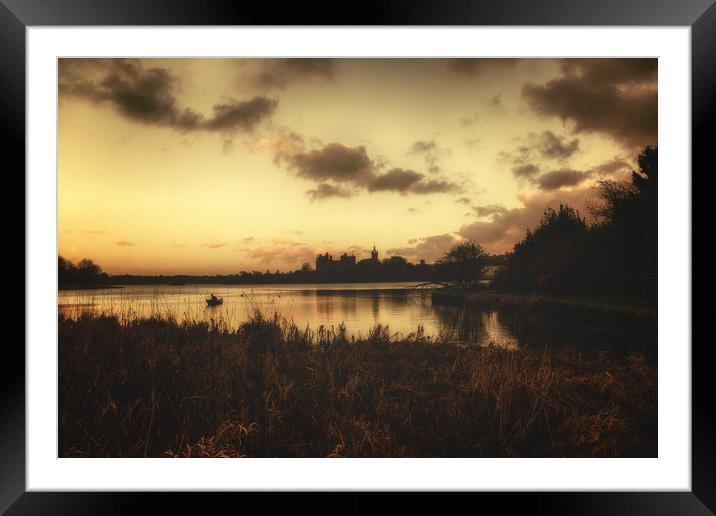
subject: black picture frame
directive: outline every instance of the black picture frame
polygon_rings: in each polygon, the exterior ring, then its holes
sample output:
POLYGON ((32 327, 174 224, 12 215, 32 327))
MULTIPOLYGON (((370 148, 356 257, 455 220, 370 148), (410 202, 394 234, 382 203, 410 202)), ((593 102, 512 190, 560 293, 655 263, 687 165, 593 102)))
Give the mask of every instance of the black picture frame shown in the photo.
MULTIPOLYGON (((352 8, 325 2, 275 4, 266 2, 186 0, 0 0, 0 126, 4 137, 6 176, 24 177, 25 157, 25 30, 27 26, 193 25, 524 25, 583 26, 691 26, 692 43, 692 168, 713 169, 713 162, 707 164, 716 103, 716 7, 713 0, 683 0, 667 2, 644 0, 458 0, 428 1, 374 0, 357 3, 352 8)), ((712 417, 714 404, 708 379, 711 375, 710 345, 709 338, 692 347, 692 492, 554 493, 485 493, 478 496, 498 502, 504 511, 520 504, 533 513, 606 514, 711 514, 716 511, 716 425, 712 417)), ((143 512, 149 499, 160 496, 164 511, 186 504, 184 495, 112 493, 69 493, 25 492, 25 353, 17 338, 4 339, 1 384, 2 413, 0 427, 0 510, 9 514, 93 514, 143 512)), ((353 493, 348 502, 341 502, 341 512, 364 512, 375 503, 353 493)), ((408 504, 423 505, 423 496, 413 495, 408 504)), ((32 299, 28 299, 25 310, 32 310, 32 299)), ((689 341, 670 345, 691 346, 689 341)))

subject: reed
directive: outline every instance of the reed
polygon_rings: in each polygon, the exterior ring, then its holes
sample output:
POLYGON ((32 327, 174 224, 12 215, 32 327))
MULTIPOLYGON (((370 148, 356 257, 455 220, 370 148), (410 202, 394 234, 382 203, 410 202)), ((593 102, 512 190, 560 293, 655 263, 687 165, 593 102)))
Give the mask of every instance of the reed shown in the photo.
POLYGON ((171 315, 148 317, 114 314, 59 316, 59 455, 63 457, 638 457, 657 455, 657 369, 642 356, 584 355, 575 350, 473 348, 456 345, 445 338, 429 338, 419 330, 407 336, 392 335, 386 326, 376 326, 366 337, 351 338, 344 327, 299 328, 277 314, 267 315, 257 309, 250 320, 234 331, 220 319, 179 321, 171 315))

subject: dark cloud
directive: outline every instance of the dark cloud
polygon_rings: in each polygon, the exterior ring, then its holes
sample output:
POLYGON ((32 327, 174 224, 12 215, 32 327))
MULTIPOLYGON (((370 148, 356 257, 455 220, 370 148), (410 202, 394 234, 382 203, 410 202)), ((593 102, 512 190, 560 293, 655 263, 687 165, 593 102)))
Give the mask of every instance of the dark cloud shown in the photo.
POLYGON ((502 100, 501 95, 494 95, 490 100, 490 102, 491 106, 498 107, 502 105, 502 100))
POLYGON ((605 134, 630 150, 657 142, 657 59, 564 59, 562 63, 562 76, 542 85, 527 82, 523 85, 522 94, 534 112, 544 116, 554 116, 571 123, 575 133, 590 132, 605 134))
POLYGON ((434 150, 437 146, 436 142, 431 140, 432 141, 416 141, 411 145, 410 152, 416 154, 426 152, 432 150, 434 150))
POLYGON ((569 140, 563 136, 559 136, 549 130, 538 133, 530 133, 524 138, 517 140, 522 143, 512 152, 499 152, 498 161, 509 165, 513 176, 517 178, 535 180, 542 168, 536 163, 542 160, 556 160, 562 163, 579 150, 579 138, 569 140))
POLYGON ((256 87, 263 89, 284 89, 292 82, 315 78, 329 80, 334 78, 337 65, 336 60, 328 58, 286 58, 288 59, 268 60, 262 62, 263 69, 249 78, 249 82, 256 87))
POLYGON ((539 173, 540 169, 537 165, 530 163, 525 164, 517 164, 512 167, 512 172, 515 177, 522 178, 529 178, 534 176, 539 173))
POLYGON ((201 123, 202 116, 189 109, 182 109, 178 106, 174 93, 177 87, 177 78, 161 67, 145 69, 139 60, 115 59, 86 60, 62 59, 59 62, 59 93, 63 96, 74 96, 88 99, 95 102, 110 104, 122 115, 131 120, 148 124, 168 126, 189 130, 194 129, 201 123))
POLYGON ((491 205, 479 206, 474 206, 473 209, 475 213, 478 217, 483 217, 499 215, 503 215, 508 211, 504 206, 495 204, 489 204, 491 205))
POLYGON ((590 176, 589 172, 580 171, 569 169, 561 169, 545 173, 535 179, 534 182, 538 185, 540 189, 548 191, 555 190, 565 186, 575 186, 579 184, 590 176))
POLYGON ((417 194, 444 193, 455 192, 459 192, 463 189, 458 184, 445 180, 430 180, 426 181, 422 181, 414 184, 410 189, 411 192, 417 194))
POLYGON ((562 160, 570 157, 579 150, 579 139, 574 139, 569 141, 564 137, 557 136, 551 131, 547 130, 536 136, 536 145, 542 157, 549 159, 558 159, 562 160))
POLYGON ((402 194, 423 194, 461 191, 458 184, 443 179, 426 180, 424 174, 412 170, 395 167, 384 173, 379 172, 380 165, 369 157, 365 147, 353 147, 339 143, 331 143, 318 149, 291 154, 282 150, 276 159, 287 164, 298 176, 320 183, 317 188, 306 192, 313 201, 329 197, 348 197, 355 193, 339 186, 339 184, 349 184, 355 187, 365 189, 370 192, 396 192, 402 194))
POLYGON ((320 149, 293 155, 288 158, 289 163, 299 176, 316 181, 334 180, 340 182, 352 182, 358 184, 365 184, 373 180, 374 164, 368 156, 365 147, 353 147, 339 143, 331 143, 320 149))
POLYGON ((386 250, 387 255, 398 255, 415 259, 424 259, 429 262, 437 260, 458 241, 453 235, 447 234, 442 234, 422 238, 409 240, 409 246, 392 248, 386 250))
POLYGON ((412 144, 408 154, 423 155, 426 167, 429 173, 433 174, 437 174, 441 172, 441 168, 438 163, 443 158, 448 157, 452 154, 450 149, 440 148, 434 140, 428 141, 417 141, 412 144))
POLYGON ((313 201, 334 197, 341 198, 347 198, 352 196, 351 191, 338 186, 333 185, 326 183, 319 183, 315 189, 309 190, 306 193, 309 198, 313 201))
POLYGON ((628 163, 623 160, 619 158, 614 158, 614 159, 603 163, 592 168, 590 171, 591 172, 598 175, 611 175, 623 171, 631 171, 632 167, 628 163))
POLYGON ((250 131, 256 127, 259 123, 270 116, 274 111, 278 104, 277 100, 259 96, 257 96, 247 101, 239 101, 233 100, 229 103, 223 104, 218 104, 213 107, 214 115, 203 124, 206 129, 210 130, 230 132, 237 130, 250 131))
POLYGON ((404 193, 414 188, 419 181, 425 176, 412 170, 406 170, 398 168, 393 168, 387 172, 374 178, 368 185, 368 191, 395 191, 404 193))
POLYGON ((459 204, 469 204, 471 203, 471 199, 467 197, 462 197, 458 199, 455 202, 459 204))
POLYGON ((117 241, 116 244, 121 247, 132 247, 136 245, 133 242, 125 240, 119 240, 121 241, 117 241))
POLYGON ((169 127, 184 131, 206 130, 228 132, 249 131, 273 113, 277 105, 277 100, 259 96, 247 101, 235 101, 215 105, 213 115, 208 119, 191 109, 179 106, 175 95, 179 80, 164 68, 145 68, 140 60, 114 59, 61 59, 59 66, 59 91, 61 96, 72 96, 111 106, 121 115, 130 120, 145 124, 169 127))
POLYGON ((597 85, 611 85, 615 84, 624 85, 647 83, 657 80, 658 62, 657 58, 613 58, 609 59, 591 58, 571 58, 562 60, 561 65, 563 73, 567 76, 580 76, 597 85))
POLYGON ((486 73, 491 73, 502 70, 510 69, 514 67, 520 59, 506 58, 457 58, 453 59, 448 59, 447 68, 450 73, 460 76, 466 76, 470 77, 486 73))

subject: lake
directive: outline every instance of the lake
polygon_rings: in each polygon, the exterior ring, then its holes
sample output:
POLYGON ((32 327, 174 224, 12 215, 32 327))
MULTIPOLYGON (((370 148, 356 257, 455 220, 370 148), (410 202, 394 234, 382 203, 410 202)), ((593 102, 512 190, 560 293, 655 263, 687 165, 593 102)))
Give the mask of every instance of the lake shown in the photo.
POLYGON ((448 336, 466 345, 491 346, 512 349, 522 346, 578 346, 586 350, 607 349, 622 352, 645 352, 656 348, 656 342, 647 336, 626 335, 609 328, 586 327, 567 321, 546 320, 509 310, 499 310, 468 306, 433 306, 429 290, 413 288, 409 283, 356 283, 350 284, 198 285, 140 285, 117 288, 89 290, 61 290, 58 296, 58 311, 71 317, 86 312, 110 312, 143 316, 172 314, 178 320, 221 320, 233 329, 248 319, 256 307, 268 315, 276 312, 292 320, 300 328, 336 327, 343 323, 349 335, 364 336, 377 324, 388 325, 391 334, 398 336, 415 332, 420 328, 424 335, 433 337, 448 336), (208 308, 205 300, 211 293, 223 299, 223 305, 208 308))

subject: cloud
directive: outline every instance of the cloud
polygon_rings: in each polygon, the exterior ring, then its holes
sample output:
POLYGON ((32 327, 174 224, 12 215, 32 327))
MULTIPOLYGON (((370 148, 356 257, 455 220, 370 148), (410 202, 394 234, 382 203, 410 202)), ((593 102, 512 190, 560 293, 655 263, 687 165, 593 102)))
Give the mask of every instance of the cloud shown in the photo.
POLYGON ((263 89, 284 89, 291 83, 314 78, 326 80, 330 80, 334 78, 337 66, 336 60, 328 58, 286 58, 288 59, 266 60, 262 62, 262 70, 249 77, 249 81, 253 86, 263 89))
POLYGON ((227 244, 223 242, 213 242, 211 243, 207 243, 203 244, 203 247, 206 247, 211 249, 215 249, 222 248, 227 246, 227 244))
POLYGON ((456 183, 445 180, 429 180, 416 183, 410 189, 411 192, 417 194, 443 193, 456 192, 462 191, 462 188, 456 183))
POLYGON ((630 59, 562 59, 561 76, 544 84, 525 83, 522 88, 522 94, 531 108, 540 115, 557 117, 571 124, 574 133, 591 132, 607 135, 630 151, 657 142, 657 59, 630 59))
POLYGON ((563 137, 556 136, 552 131, 547 130, 536 136, 536 145, 540 153, 543 158, 563 160, 570 157, 579 150, 579 139, 575 139, 568 141, 563 137))
POLYGON ((342 198, 347 198, 352 196, 352 192, 339 186, 332 185, 327 183, 321 183, 314 189, 308 190, 306 193, 311 201, 315 201, 333 197, 342 198))
POLYGON ((375 177, 368 185, 368 191, 395 191, 404 193, 414 188, 419 181, 425 176, 412 170, 406 170, 398 168, 394 168, 383 174, 375 177))
POLYGON ((569 169, 560 169, 558 170, 550 171, 534 179, 534 182, 538 185, 540 189, 548 191, 555 190, 567 186, 575 186, 579 184, 590 176, 589 172, 580 171, 569 169))
POLYGON ((453 59, 449 59, 447 63, 447 71, 457 76, 471 77, 484 74, 493 73, 498 71, 511 69, 518 63, 520 59, 506 58, 457 58, 453 59))
POLYGON ((213 116, 204 122, 202 126, 209 130, 217 131, 232 132, 236 130, 249 131, 253 130, 259 123, 270 116, 274 111, 278 104, 277 100, 259 96, 256 96, 247 101, 240 101, 232 100, 231 102, 223 104, 216 104, 213 108, 213 116))
POLYGON ((436 142, 431 140, 432 141, 416 141, 411 145, 410 152, 416 154, 426 152, 435 149, 437 146, 436 142))
POLYGON ((171 128, 182 131, 196 131, 201 130, 226 132, 249 131, 273 113, 278 103, 275 99, 258 96, 246 101, 231 100, 214 106, 210 119, 188 107, 180 107, 174 94, 179 86, 178 78, 163 68, 145 68, 139 59, 61 59, 59 65, 59 92, 62 97, 76 97, 111 106, 117 113, 134 122, 171 128))
POLYGON ((613 159, 605 162, 594 167, 590 171, 591 173, 599 175, 611 175, 619 172, 626 171, 631 171, 632 167, 628 163, 623 160, 616 157, 613 159))
POLYGON ((445 180, 423 180, 424 174, 419 173, 412 170, 406 170, 398 168, 394 168, 384 174, 376 176, 367 186, 369 191, 373 192, 380 191, 391 191, 398 192, 402 194, 411 193, 421 195, 433 193, 443 193, 460 191, 459 185, 445 180))
POLYGON ((582 216, 588 215, 587 203, 592 194, 592 187, 581 187, 569 191, 563 190, 556 192, 539 192, 532 194, 525 194, 518 196, 522 206, 514 208, 499 207, 495 212, 491 221, 479 220, 462 225, 457 233, 463 238, 475 241, 491 253, 500 253, 511 249, 516 241, 523 239, 526 229, 537 227, 546 207, 558 208, 560 203, 566 203, 578 210, 582 216))
POLYGON ((512 172, 515 177, 522 178, 529 178, 534 176, 539 173, 540 169, 537 165, 530 163, 525 164, 519 164, 512 167, 512 172))
POLYGON ((419 155, 423 155, 428 172, 432 174, 436 174, 440 172, 441 168, 437 163, 443 158, 448 157, 452 154, 450 149, 440 148, 434 140, 426 141, 419 140, 413 143, 410 148, 408 154, 419 155))
POLYGON ((471 203, 471 199, 467 197, 461 197, 455 201, 455 203, 462 204, 469 204, 471 203))
POLYGON ((491 205, 479 206, 474 206, 473 209, 475 213, 478 217, 484 217, 498 215, 503 215, 508 212, 504 206, 495 204, 489 204, 491 205))
POLYGON ((414 245, 391 248, 386 250, 387 255, 398 255, 415 259, 424 259, 429 262, 437 260, 459 240, 452 235, 448 234, 443 234, 415 239, 411 239, 408 243, 414 245))
POLYGON ((87 234, 91 234, 95 235, 106 234, 106 232, 102 230, 83 230, 82 233, 87 234))
POLYGON ((121 247, 134 247, 135 245, 133 242, 125 240, 119 240, 121 241, 117 241, 116 244, 117 245, 121 247))
POLYGON ((298 176, 318 183, 317 189, 308 190, 307 194, 313 201, 330 197, 349 197, 356 192, 341 186, 347 184, 355 188, 365 189, 370 192, 396 192, 404 195, 410 193, 423 195, 433 193, 456 192, 462 190, 458 184, 442 179, 426 180, 424 174, 413 170, 395 167, 384 173, 380 173, 380 165, 370 158, 364 146, 354 147, 340 143, 330 143, 320 148, 308 151, 303 151, 292 154, 282 150, 275 155, 276 160, 287 164, 298 176))
MULTIPOLYGON (((538 181, 537 177, 541 171, 541 166, 536 162, 547 160, 557 161, 563 163, 579 150, 580 139, 576 138, 569 140, 563 136, 559 136, 549 130, 538 133, 530 133, 524 138, 518 140, 521 144, 512 152, 499 152, 498 161, 509 165, 513 176, 520 179, 528 179, 532 181, 538 181)), ((550 178, 547 178, 545 184, 549 184, 550 178)), ((556 174, 550 177, 557 177, 556 174)))
POLYGON ((339 143, 331 143, 322 148, 289 156, 288 160, 290 167, 294 169, 299 176, 316 181, 334 180, 340 182, 366 183, 372 179, 374 171, 374 164, 368 156, 365 147, 353 147, 339 143))

